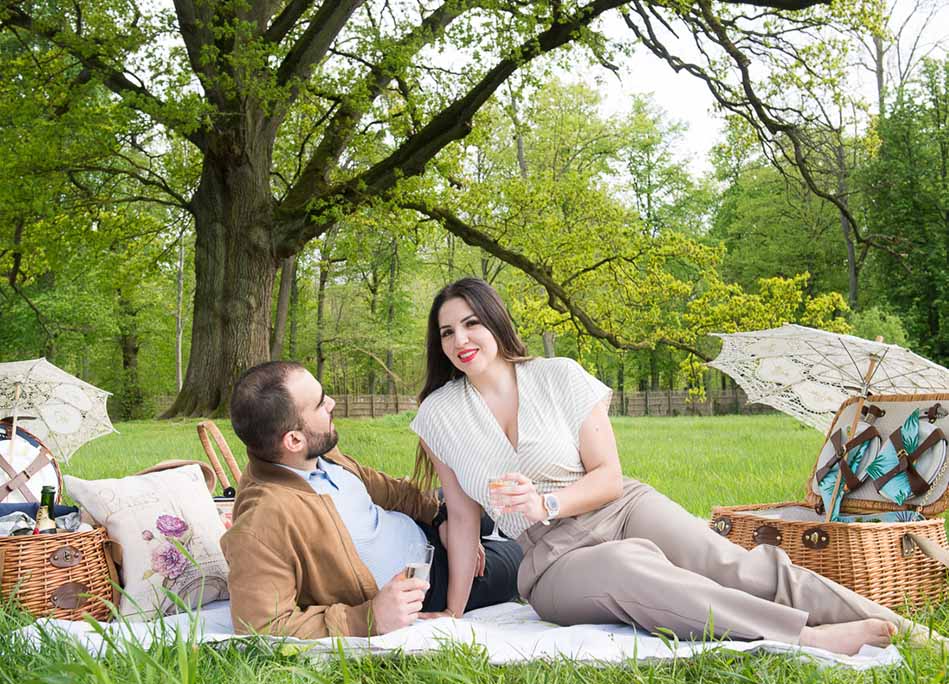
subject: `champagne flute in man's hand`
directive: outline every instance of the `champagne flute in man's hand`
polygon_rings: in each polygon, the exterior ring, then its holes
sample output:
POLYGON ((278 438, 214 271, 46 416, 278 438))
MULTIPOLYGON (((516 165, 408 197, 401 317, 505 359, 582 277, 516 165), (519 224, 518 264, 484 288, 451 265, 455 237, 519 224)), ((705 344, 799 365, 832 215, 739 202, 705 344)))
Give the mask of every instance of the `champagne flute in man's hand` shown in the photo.
POLYGON ((412 546, 410 550, 409 561, 404 571, 405 578, 417 578, 425 581, 429 581, 430 571, 434 553, 434 547, 430 544, 420 544, 412 546))

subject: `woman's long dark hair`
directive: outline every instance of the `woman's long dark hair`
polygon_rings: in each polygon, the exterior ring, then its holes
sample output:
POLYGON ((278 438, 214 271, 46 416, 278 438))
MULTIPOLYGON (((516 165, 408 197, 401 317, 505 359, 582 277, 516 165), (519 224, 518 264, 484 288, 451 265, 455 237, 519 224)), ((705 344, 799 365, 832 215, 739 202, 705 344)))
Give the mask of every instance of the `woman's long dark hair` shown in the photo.
MULTIPOLYGON (((426 336, 426 375, 424 385, 418 396, 419 405, 432 393, 450 381, 463 375, 443 352, 438 318, 441 307, 449 299, 460 298, 466 301, 479 320, 493 335, 497 343, 499 355, 505 360, 518 362, 530 359, 525 345, 515 331, 512 318, 497 292, 484 280, 470 277, 458 280, 442 288, 434 298, 429 312, 426 336)), ((436 479, 432 462, 419 446, 412 478, 423 489, 429 489, 436 479)))

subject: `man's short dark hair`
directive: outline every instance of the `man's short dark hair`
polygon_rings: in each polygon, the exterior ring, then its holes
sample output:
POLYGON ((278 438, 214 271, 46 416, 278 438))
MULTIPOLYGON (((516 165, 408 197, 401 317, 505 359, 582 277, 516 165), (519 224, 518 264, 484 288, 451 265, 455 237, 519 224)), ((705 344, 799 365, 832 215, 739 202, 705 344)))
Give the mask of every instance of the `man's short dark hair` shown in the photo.
POLYGON ((233 428, 247 448, 248 456, 267 461, 273 461, 280 441, 287 432, 299 428, 300 422, 296 406, 286 387, 286 380, 292 372, 305 369, 300 363, 289 361, 271 361, 250 368, 241 375, 234 388, 230 402, 230 417, 233 428))

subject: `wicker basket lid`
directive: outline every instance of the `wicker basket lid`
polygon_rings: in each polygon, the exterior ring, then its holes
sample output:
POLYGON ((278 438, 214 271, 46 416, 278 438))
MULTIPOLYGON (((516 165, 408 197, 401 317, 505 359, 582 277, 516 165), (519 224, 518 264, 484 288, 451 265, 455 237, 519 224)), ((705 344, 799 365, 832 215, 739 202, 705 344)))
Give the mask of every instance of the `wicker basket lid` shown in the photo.
MULTIPOLYGON (((857 397, 846 400, 837 411, 807 483, 806 502, 815 507, 822 503, 817 475, 832 463, 834 455, 852 436, 865 442, 848 450, 851 459, 860 463, 853 468, 852 486, 845 490, 840 510, 847 514, 855 514, 902 510, 914 510, 927 517, 943 513, 949 506, 949 446, 939 435, 949 436, 949 393, 905 395, 872 395, 864 400, 857 397), (880 493, 873 480, 879 478, 885 459, 893 460, 895 447, 890 437, 901 429, 915 411, 920 412, 918 430, 921 443, 929 436, 933 446, 922 451, 913 465, 914 470, 929 486, 920 495, 910 494, 901 505, 892 499, 896 479, 880 493)), ((909 482, 904 473, 902 482, 909 482)), ((887 467, 881 472, 886 473, 891 469, 887 467)))

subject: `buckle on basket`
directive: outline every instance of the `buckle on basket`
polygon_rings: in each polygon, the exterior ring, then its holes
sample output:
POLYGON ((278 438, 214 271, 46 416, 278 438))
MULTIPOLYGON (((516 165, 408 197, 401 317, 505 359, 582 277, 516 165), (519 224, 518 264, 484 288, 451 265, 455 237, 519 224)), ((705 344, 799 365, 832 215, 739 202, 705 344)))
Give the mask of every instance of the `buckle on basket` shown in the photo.
POLYGON ((939 402, 924 411, 922 415, 926 417, 930 423, 934 423, 939 419, 946 417, 949 413, 939 402))
POLYGON ((901 554, 903 558, 913 555, 917 547, 916 543, 912 539, 909 534, 904 534, 901 538, 901 554))
POLYGON ((905 448, 902 448, 897 451, 897 456, 899 463, 898 470, 897 472, 901 473, 906 471, 909 466, 909 455, 905 448))
POLYGON ((830 542, 830 537, 826 530, 820 527, 814 527, 805 531, 802 536, 802 543, 806 548, 814 550, 821 550, 827 547, 830 542))
POLYGON ((731 519, 727 516, 721 516, 714 519, 712 526, 713 530, 722 536, 727 536, 730 532, 732 528, 731 519))

